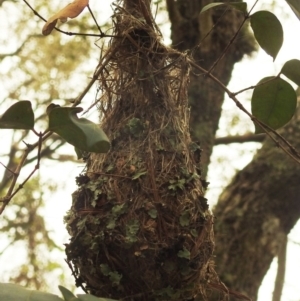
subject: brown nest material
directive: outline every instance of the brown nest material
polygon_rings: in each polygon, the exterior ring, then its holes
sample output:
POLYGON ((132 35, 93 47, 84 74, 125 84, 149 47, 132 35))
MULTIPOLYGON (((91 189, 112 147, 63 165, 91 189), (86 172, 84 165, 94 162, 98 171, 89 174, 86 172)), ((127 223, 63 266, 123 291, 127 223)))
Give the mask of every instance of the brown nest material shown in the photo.
POLYGON ((191 141, 189 134, 189 113, 187 99, 188 73, 189 69, 185 55, 164 46, 160 41, 160 35, 152 19, 148 5, 141 5, 141 1, 131 0, 124 3, 123 8, 117 6, 114 16, 116 37, 111 43, 110 48, 98 67, 103 69, 99 80, 99 84, 102 91, 100 112, 103 116, 103 128, 111 139, 111 150, 106 155, 92 154, 89 159, 86 174, 77 178, 79 188, 73 195, 73 205, 66 218, 67 227, 72 239, 66 247, 67 260, 72 267, 78 285, 82 285, 87 291, 97 296, 128 300, 199 300, 205 293, 210 277, 215 276, 210 261, 214 246, 212 227, 212 217, 203 194, 203 189, 197 165, 200 154, 200 148, 191 141))

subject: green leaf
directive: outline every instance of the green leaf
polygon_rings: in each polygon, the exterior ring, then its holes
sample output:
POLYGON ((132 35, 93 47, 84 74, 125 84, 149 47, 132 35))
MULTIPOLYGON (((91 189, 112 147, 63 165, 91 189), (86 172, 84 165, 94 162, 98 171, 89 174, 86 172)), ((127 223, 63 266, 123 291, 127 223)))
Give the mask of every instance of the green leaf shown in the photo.
POLYGON ((112 209, 112 215, 116 217, 120 216, 121 215, 127 211, 127 206, 124 202, 123 204, 117 205, 115 205, 112 209))
POLYGON ((190 251, 185 248, 182 249, 184 250, 180 250, 177 254, 178 257, 188 259, 189 261, 190 257, 190 251))
POLYGON ((289 5, 299 20, 300 20, 300 4, 299 0, 286 0, 289 5))
POLYGON ((63 300, 56 295, 32 290, 29 290, 19 285, 7 283, 0 283, 0 300, 11 301, 61 301, 63 300))
POLYGON ((182 213, 179 220, 180 222, 180 224, 182 227, 187 226, 190 224, 190 214, 188 210, 187 210, 183 212, 182 213))
POLYGON ((132 177, 132 180, 136 180, 137 179, 143 175, 144 175, 148 172, 146 171, 140 171, 136 172, 132 177))
POLYGON ((79 299, 75 297, 75 296, 71 291, 64 287, 59 285, 58 287, 61 292, 63 296, 65 301, 74 301, 79 299))
POLYGON ((254 35, 258 43, 264 51, 268 54, 273 57, 273 60, 275 60, 278 53, 281 48, 283 41, 283 31, 282 26, 280 22, 276 16, 270 12, 266 11, 259 11, 250 16, 250 20, 251 26, 254 32, 254 35))
POLYGON ((75 152, 77 156, 78 161, 79 160, 83 158, 84 156, 85 151, 83 151, 80 149, 76 147, 74 147, 75 152))
POLYGON ((299 86, 300 86, 300 60, 294 59, 287 61, 284 65, 281 71, 281 73, 285 75, 288 78, 299 86))
POLYGON ((148 215, 152 218, 154 219, 157 218, 157 210, 155 209, 151 209, 148 211, 148 215))
POLYGON ((125 225, 126 235, 126 240, 131 243, 137 241, 137 237, 136 234, 138 233, 139 229, 139 221, 137 220, 129 220, 127 223, 126 227, 125 225))
POLYGON ((123 276, 117 272, 110 272, 109 274, 109 278, 113 285, 119 285, 121 280, 123 276))
POLYGON ((8 108, 5 112, 0 119, 0 128, 5 129, 33 129, 34 125, 34 115, 30 101, 19 101, 8 108))
POLYGON ((100 270, 104 276, 109 276, 109 274, 111 271, 110 267, 106 264, 100 264, 100 270))
POLYGON ((48 111, 49 121, 49 130, 54 132, 58 134, 68 142, 77 148, 83 151, 98 153, 104 153, 108 151, 110 147, 110 143, 108 138, 101 128, 96 124, 84 118, 78 118, 76 114, 80 112, 84 109, 77 107, 55 107, 48 111))
POLYGON ((104 298, 99 298, 92 295, 86 294, 79 294, 77 295, 79 300, 84 301, 118 301, 114 299, 104 298))
MULTIPOLYGON (((252 109, 252 114, 267 125, 276 130, 286 124, 292 117, 294 113, 296 108, 297 98, 296 93, 291 85, 283 79, 274 77, 266 77, 261 80, 256 87, 253 92, 251 103, 252 109), (266 82, 265 85, 261 83, 266 82)), ((255 134, 262 133, 263 131, 259 126, 255 124, 255 134)))
POLYGON ((108 220, 106 227, 108 229, 114 229, 116 225, 115 221, 116 223, 116 218, 112 218, 108 220))
POLYGON ((115 271, 111 271, 110 267, 106 264, 100 264, 100 269, 103 275, 107 276, 113 284, 119 284, 122 277, 122 275, 115 271))
POLYGON ((200 14, 208 10, 217 6, 223 5, 227 5, 232 7, 236 9, 245 13, 247 12, 247 3, 243 2, 231 2, 227 3, 221 2, 214 2, 216 3, 211 3, 205 6, 204 6, 200 12, 200 14))

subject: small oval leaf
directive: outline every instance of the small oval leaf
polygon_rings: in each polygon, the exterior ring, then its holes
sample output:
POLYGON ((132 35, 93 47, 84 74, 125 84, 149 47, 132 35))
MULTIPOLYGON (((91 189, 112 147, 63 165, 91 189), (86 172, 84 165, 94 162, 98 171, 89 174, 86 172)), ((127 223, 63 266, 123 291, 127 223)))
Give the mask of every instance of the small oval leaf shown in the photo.
POLYGON ((66 140, 66 141, 82 151, 85 151, 97 153, 104 153, 108 151, 110 147, 110 142, 106 135, 100 127, 96 124, 84 118, 78 118, 76 114, 83 110, 82 108, 74 107, 55 107, 48 111, 49 123, 49 130, 56 133, 66 140))
MULTIPOLYGON (((252 110, 252 114, 261 121, 275 130, 281 127, 287 123, 291 119, 294 114, 296 107, 297 102, 297 98, 296 93, 291 85, 283 79, 275 77, 266 77, 261 80, 255 88, 253 92, 251 103, 252 110), (265 84, 261 84, 265 82, 265 84)), ((256 123, 255 126, 255 132, 256 134, 264 132, 256 123)))
POLYGON ((270 12, 266 11, 259 11, 250 16, 250 21, 252 29, 253 29, 254 35, 258 43, 264 51, 268 54, 273 57, 273 60, 275 60, 278 53, 281 48, 283 41, 283 31, 282 26, 280 22, 276 16, 270 12))
POLYGON ((281 71, 281 73, 285 75, 288 78, 299 86, 300 86, 300 60, 294 59, 287 61, 284 65, 281 71))
POLYGON ((245 13, 247 12, 247 3, 243 2, 214 2, 216 3, 211 3, 203 7, 201 11, 200 10, 200 14, 208 10, 217 6, 224 5, 228 5, 236 9, 245 13))
POLYGON ((5 112, 0 119, 0 128, 5 129, 33 129, 34 125, 34 114, 32 109, 31 102, 26 100, 27 101, 20 101, 14 104, 5 111, 5 112))

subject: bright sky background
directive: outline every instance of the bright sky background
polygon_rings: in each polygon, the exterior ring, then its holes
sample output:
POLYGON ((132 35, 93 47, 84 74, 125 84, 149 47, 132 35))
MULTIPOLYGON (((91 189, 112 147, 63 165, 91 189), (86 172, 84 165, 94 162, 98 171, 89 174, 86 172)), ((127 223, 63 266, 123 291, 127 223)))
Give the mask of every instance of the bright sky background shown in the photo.
MULTIPOLYGON (((298 40, 300 29, 300 22, 292 12, 284 0, 278 4, 276 0, 275 12, 284 27, 284 44, 274 64, 271 57, 260 51, 251 58, 246 58, 240 63, 236 65, 229 88, 234 92, 243 88, 256 84, 262 77, 274 75, 279 71, 285 61, 295 58, 300 59, 300 44, 298 40)), ((56 164, 42 161, 40 173, 44 181, 55 178, 58 183, 65 183, 52 195, 47 197, 44 215, 49 228, 53 231, 52 235, 58 244, 62 245, 68 241, 68 236, 63 223, 63 217, 65 213, 71 206, 71 194, 76 190, 75 177, 84 169, 84 164, 80 162, 76 163, 65 163, 61 166, 56 164)), ((210 168, 214 171, 208 175, 208 180, 211 184, 207 196, 211 205, 215 203, 219 194, 235 172, 243 168, 251 159, 259 144, 253 143, 239 145, 235 144, 215 147, 210 168)), ((300 290, 299 286, 300 272, 300 245, 290 242, 288 248, 288 255, 285 286, 283 292, 282 301, 293 301, 300 300, 300 290)), ((276 258, 268 273, 260 290, 259 301, 271 300, 276 272, 276 258)), ((231 114, 238 112, 237 108, 230 99, 226 99, 224 106, 224 115, 220 122, 219 136, 227 136, 231 114)), ((20 249, 15 255, 13 248, 11 252, 6 252, 0 258, 1 274, 9 270, 11 266, 3 267, 6 262, 11 262, 12 255, 16 264, 20 256, 20 249)), ((239 112, 240 118, 244 121, 244 126, 233 129, 229 134, 242 134, 253 127, 251 121, 243 114, 239 112)), ((101 1, 101 8, 102 24, 109 18, 109 8, 111 1, 101 1)), ((290 240, 300 243, 300 223, 289 235, 290 240)), ((249 109, 249 93, 239 95, 239 100, 249 109)), ((65 256, 63 253, 56 252, 50 255, 63 265, 65 256)), ((98 0, 90 0, 90 6, 95 9, 98 5, 98 0)), ((67 145, 63 150, 73 154, 73 147, 67 145)), ((168 35, 170 25, 163 25, 163 31, 168 35)), ((263 1, 266 10, 272 1, 263 1)), ((158 23, 162 23, 166 16, 162 16, 158 23)), ((93 97, 94 90, 93 88, 88 97, 93 97)), ((60 2, 64 4, 70 2, 66 0, 60 2)), ((247 1, 249 6, 255 1, 247 1)), ((1 140, 7 135, 3 133, 1 140)), ((24 175, 30 170, 26 169, 24 175)), ((67 267, 66 272, 70 273, 67 267)), ((54 279, 53 284, 57 285, 54 279)), ((167 43, 170 38, 166 38, 167 43)), ((255 9, 258 10, 260 6, 255 9)))

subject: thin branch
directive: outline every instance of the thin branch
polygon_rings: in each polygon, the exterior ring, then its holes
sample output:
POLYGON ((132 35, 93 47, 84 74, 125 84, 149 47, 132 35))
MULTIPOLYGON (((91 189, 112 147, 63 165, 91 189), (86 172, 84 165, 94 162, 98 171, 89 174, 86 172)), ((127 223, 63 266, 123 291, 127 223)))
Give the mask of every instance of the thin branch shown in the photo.
POLYGON ((231 93, 235 96, 248 90, 256 88, 256 87, 264 85, 274 80, 280 76, 280 72, 278 75, 271 78, 265 81, 259 83, 259 84, 251 86, 248 87, 233 93, 231 93))
POLYGON ((37 141, 38 151, 38 158, 37 163, 33 170, 32 171, 27 177, 19 186, 14 192, 13 190, 17 182, 17 180, 20 174, 20 172, 28 155, 30 151, 34 149, 35 145, 27 145, 27 147, 26 151, 24 151, 21 161, 18 165, 16 169, 13 173, 13 177, 12 182, 5 197, 1 199, 2 205, 0 209, 0 215, 2 214, 5 208, 9 203, 12 198, 17 194, 19 190, 21 190, 26 183, 33 175, 39 168, 40 162, 40 154, 42 145, 43 137, 41 133, 40 135, 38 143, 37 141))
POLYGON ((12 174, 14 174, 14 171, 13 171, 6 166, 1 162, 0 163, 6 170, 12 174))
POLYGON ((115 53, 116 52, 116 48, 112 50, 104 56, 104 60, 102 64, 98 67, 100 68, 97 67, 92 79, 82 93, 77 97, 72 106, 73 107, 75 107, 81 103, 81 101, 93 85, 98 78, 101 73, 106 67, 107 63, 108 64, 115 53))
POLYGON ((251 18, 250 17, 250 14, 251 12, 254 8, 258 2, 258 0, 256 0, 252 7, 251 8, 249 12, 249 13, 246 14, 242 22, 237 30, 229 42, 226 46, 222 53, 218 58, 213 64, 208 71, 208 74, 210 74, 214 69, 217 65, 223 58, 227 52, 229 48, 235 40, 240 32, 247 19, 251 18))
MULTIPOLYGON (((48 130, 46 132, 39 134, 36 131, 35 134, 39 135, 39 140, 34 144, 26 144, 27 148, 25 149, 21 159, 16 169, 13 173, 12 181, 8 190, 5 197, 1 198, 0 201, 2 205, 0 209, 0 215, 2 214, 5 208, 9 203, 10 201, 26 183, 33 175, 39 168, 41 153, 42 142, 49 138, 52 134, 54 133, 48 130), (38 147, 37 163, 35 167, 25 180, 18 187, 14 192, 14 188, 16 184, 22 168, 29 154, 34 148, 38 147)), ((115 53, 116 49, 114 49, 108 53, 104 56, 104 60, 100 66, 98 65, 94 74, 93 78, 84 90, 75 101, 72 106, 73 107, 77 106, 98 78, 101 73, 109 62, 115 53)))
POLYGON ((285 235, 285 236, 280 247, 278 255, 278 263, 277 272, 274 289, 272 301, 279 301, 281 300, 282 292, 283 290, 285 277, 286 263, 287 244, 288 242, 287 235, 285 235))
POLYGON ((87 6, 90 13, 98 29, 100 33, 100 36, 102 37, 106 36, 105 35, 102 31, 99 25, 98 24, 98 23, 89 5, 89 3, 87 6))
POLYGON ((300 165, 300 156, 296 149, 282 136, 273 129, 267 125, 262 122, 253 115, 243 106, 232 92, 218 79, 206 70, 197 64, 191 59, 188 59, 188 61, 193 67, 197 69, 217 83, 228 95, 235 103, 238 108, 250 117, 252 121, 262 128, 265 133, 273 140, 275 144, 279 147, 289 156, 300 165), (275 139, 278 138, 279 140, 275 139))
MULTIPOLYGON (((42 151, 42 143, 53 134, 48 130, 43 133, 38 133, 34 130, 32 131, 39 136, 39 140, 34 144, 26 144, 26 148, 24 151, 20 161, 15 170, 15 171, 9 170, 12 174, 12 180, 10 185, 6 194, 3 198, 0 198, 0 202, 2 205, 0 208, 0 216, 4 210, 11 200, 23 187, 27 182, 39 168, 42 151), (30 152, 36 148, 37 146, 38 148, 37 163, 34 168, 31 172, 21 184, 14 190, 22 168, 24 165, 30 152)), ((116 51, 114 48, 113 50, 105 54, 102 61, 98 65, 92 79, 84 90, 77 98, 74 102, 72 106, 73 107, 77 106, 98 78, 102 71, 104 70, 116 51)), ((46 22, 46 20, 35 11, 26 0, 23 0, 27 5, 33 12, 33 13, 46 22)), ((56 28, 59 31, 64 32, 56 28)), ((98 34, 93 36, 99 36, 98 34)), ((93 16, 92 12, 90 11, 92 15, 93 16)), ((95 18, 93 17, 95 21, 96 22, 95 18)))
MULTIPOLYGON (((60 32, 69 36, 87 36, 103 38, 106 37, 116 37, 116 36, 104 34, 103 33, 101 34, 83 33, 79 33, 69 32, 62 30, 57 27, 54 27, 54 29, 60 32)), ((28 0, 23 0, 25 3, 32 11, 35 15, 45 22, 47 22, 47 20, 38 13, 27 1, 28 0)))
POLYGON ((245 295, 241 293, 227 288, 225 284, 221 282, 218 283, 214 282, 209 282, 207 285, 215 290, 223 291, 225 294, 233 296, 234 298, 243 300, 252 301, 252 299, 245 295))
POLYGON ((36 143, 31 145, 27 143, 27 147, 24 151, 20 161, 13 174, 13 176, 12 181, 8 190, 5 197, 1 198, 0 201, 1 203, 2 201, 2 205, 0 209, 0 215, 2 214, 5 208, 13 197, 24 185, 32 176, 38 168, 39 166, 40 159, 40 155, 38 155, 38 161, 34 169, 25 180, 19 186, 15 191, 13 191, 16 184, 22 168, 30 152, 36 148, 38 145, 38 150, 40 153, 41 149, 42 142, 49 138, 52 134, 52 132, 45 132, 36 143))
POLYGON ((250 133, 248 134, 237 136, 228 136, 215 138, 215 142, 214 145, 226 144, 235 143, 257 142, 263 142, 265 138, 265 134, 254 134, 250 133))

